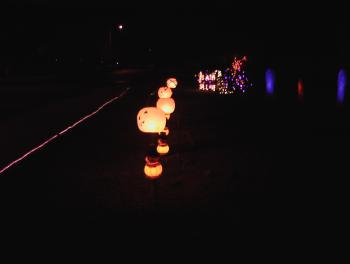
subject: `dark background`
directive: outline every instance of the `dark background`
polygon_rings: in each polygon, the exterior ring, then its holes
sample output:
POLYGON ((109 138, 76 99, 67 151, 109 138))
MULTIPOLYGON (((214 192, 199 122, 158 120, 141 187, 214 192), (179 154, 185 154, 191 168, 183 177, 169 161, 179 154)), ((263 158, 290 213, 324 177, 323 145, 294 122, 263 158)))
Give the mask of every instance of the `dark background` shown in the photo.
MULTIPOLYGON (((92 1, 88 3, 83 1, 27 1, 2 2, 0 21, 1 39, 0 60, 0 76, 33 75, 53 74, 60 79, 69 77, 84 79, 88 76, 92 77, 102 71, 110 71, 117 68, 125 68, 151 66, 162 71, 190 72, 190 76, 202 69, 212 69, 229 65, 235 55, 248 55, 255 83, 262 90, 265 68, 272 67, 279 77, 279 85, 288 85, 289 80, 301 78, 310 87, 306 93, 314 91, 318 98, 314 101, 325 101, 330 92, 334 97, 336 91, 331 88, 336 81, 336 76, 340 68, 349 69, 349 28, 346 22, 346 10, 340 3, 314 4, 307 5, 296 1, 277 4, 270 2, 259 3, 251 2, 227 1, 215 3, 187 2, 155 3, 157 2, 92 1), (119 23, 124 25, 124 31, 116 30, 119 23)), ((285 90, 279 92, 286 97, 292 96, 285 90)))
MULTIPOLYGON (((188 87, 194 88, 194 74, 203 69, 212 69, 229 65, 234 56, 248 55, 251 76, 256 88, 251 93, 258 95, 257 101, 246 104, 242 101, 239 110, 246 109, 246 116, 242 114, 241 118, 250 130, 246 137, 252 136, 267 149, 276 147, 279 164, 269 180, 274 183, 266 186, 266 190, 289 191, 305 190, 309 194, 318 187, 322 172, 326 171, 328 178, 323 183, 325 187, 333 175, 342 175, 341 170, 346 168, 346 156, 341 156, 342 143, 349 145, 348 141, 336 135, 347 132, 348 108, 339 113, 335 106, 337 75, 340 68, 345 68, 349 73, 350 39, 345 6, 326 4, 306 4, 293 1, 288 3, 222 2, 172 2, 161 4, 146 2, 95 1, 88 3, 84 1, 31 1, 8 1, 0 3, 0 85, 9 85, 15 92, 14 101, 27 97, 18 89, 17 84, 38 83, 44 76, 49 84, 83 82, 85 88, 86 84, 106 82, 106 73, 112 73, 115 69, 150 68, 160 76, 175 75, 188 87), (254 135, 256 124, 251 124, 246 118, 260 112, 260 107, 273 116, 268 124, 270 131, 283 131, 270 143, 264 139, 266 131, 263 121, 254 135), (272 106, 263 101, 265 69, 269 67, 275 70, 277 78, 275 100, 272 106), (305 109, 296 103, 296 85, 299 78, 303 79, 305 86, 305 109), (116 29, 118 24, 124 25, 123 32, 116 29), (112 49, 109 43, 110 31, 112 35, 112 49), (301 171, 302 164, 309 169, 301 171), (281 174, 289 176, 281 180, 281 174), (336 167, 340 159, 342 166, 336 167), (298 167, 298 154, 301 161, 298 167)), ((243 195, 240 199, 243 211, 253 211, 253 217, 259 217, 261 211, 255 207, 244 206, 244 201, 262 197, 243 195)), ((3 110, 2 116, 11 115, 11 111, 3 110)), ((214 99, 218 106, 223 99, 214 99)), ((67 93, 75 94, 73 86, 67 93)), ((279 211, 275 210, 270 215, 279 215, 279 211)), ((301 212, 292 217, 302 217, 301 212)), ((267 201, 279 200, 279 196, 267 201)), ((281 202, 280 208, 287 206, 281 202)), ((201 218, 197 216, 193 222, 201 218)))
POLYGON ((2 64, 11 63, 16 68, 23 64, 41 64, 48 63, 57 57, 64 59, 72 63, 82 58, 88 62, 99 61, 108 43, 108 32, 112 30, 113 45, 115 54, 129 59, 127 63, 141 64, 152 62, 166 64, 213 55, 222 55, 233 52, 251 54, 261 57, 270 64, 278 63, 280 57, 294 57, 290 60, 314 60, 325 64, 331 59, 340 64, 345 64, 350 56, 347 48, 349 41, 348 28, 342 6, 316 5, 309 7, 297 2, 278 4, 267 3, 263 4, 245 2, 245 6, 239 2, 201 3, 185 3, 181 2, 164 4, 111 1, 98 1, 87 3, 75 0, 73 4, 66 1, 33 1, 2 3, 1 13, 1 50, 2 64), (116 30, 117 24, 124 24, 125 29, 122 33, 116 30))

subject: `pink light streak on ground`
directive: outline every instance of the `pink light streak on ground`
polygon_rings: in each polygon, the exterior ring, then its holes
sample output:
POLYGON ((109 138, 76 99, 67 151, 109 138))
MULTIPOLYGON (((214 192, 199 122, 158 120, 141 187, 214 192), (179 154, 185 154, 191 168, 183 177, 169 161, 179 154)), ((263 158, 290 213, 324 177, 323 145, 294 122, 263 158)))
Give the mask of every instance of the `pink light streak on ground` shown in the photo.
POLYGON ((117 96, 114 97, 103 104, 96 109, 96 110, 80 119, 76 122, 59 132, 48 139, 39 145, 35 147, 17 159, 13 161, 4 167, 0 170, 0 175, 15 165, 31 155, 41 149, 60 136, 64 135, 66 133, 70 130, 77 126, 81 123, 97 114, 98 113, 104 108, 108 105, 121 98, 127 93, 130 88, 126 88, 122 93, 117 96))

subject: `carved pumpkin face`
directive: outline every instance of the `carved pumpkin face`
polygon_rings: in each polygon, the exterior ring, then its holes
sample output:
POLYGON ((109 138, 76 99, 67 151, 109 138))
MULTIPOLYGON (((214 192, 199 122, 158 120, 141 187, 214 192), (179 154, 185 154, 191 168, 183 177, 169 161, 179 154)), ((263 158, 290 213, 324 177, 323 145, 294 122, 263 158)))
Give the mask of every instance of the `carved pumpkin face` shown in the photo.
POLYGON ((157 108, 161 109, 165 114, 169 115, 174 112, 175 108, 175 101, 171 98, 159 98, 157 102, 157 108))
POLYGON ((158 94, 159 98, 169 98, 171 97, 173 92, 172 92, 171 88, 167 87, 160 87, 158 90, 158 94))
POLYGON ((163 111, 155 107, 147 107, 142 109, 138 112, 137 119, 137 123, 139 130, 145 133, 159 133, 163 131, 165 127, 166 123, 166 119, 165 115, 163 111))
POLYGON ((172 89, 176 88, 177 84, 178 84, 176 79, 174 78, 169 78, 167 81, 167 87, 171 88, 172 89))

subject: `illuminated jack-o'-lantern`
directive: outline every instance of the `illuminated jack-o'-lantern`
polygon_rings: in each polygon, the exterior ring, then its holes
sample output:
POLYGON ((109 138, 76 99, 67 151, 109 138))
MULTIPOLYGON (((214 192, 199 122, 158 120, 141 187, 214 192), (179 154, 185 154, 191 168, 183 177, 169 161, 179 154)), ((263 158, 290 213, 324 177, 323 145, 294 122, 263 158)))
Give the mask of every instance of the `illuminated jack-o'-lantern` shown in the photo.
POLYGON ((163 170, 162 166, 159 161, 159 157, 157 156, 146 156, 145 160, 146 162, 146 164, 144 168, 144 172, 146 176, 146 178, 153 180, 159 178, 161 175, 163 170))
POLYGON ((167 87, 171 88, 172 89, 176 88, 177 84, 178 84, 176 79, 174 78, 169 78, 167 81, 167 87))
POLYGON ((138 113, 137 118, 137 122, 139 130, 145 133, 159 133, 163 131, 165 127, 166 123, 166 118, 165 114, 161 109, 154 107, 148 107, 141 109, 138 113))
POLYGON ((165 127, 163 131, 159 133, 159 135, 163 135, 168 136, 170 132, 169 128, 167 127, 165 127))
POLYGON ((157 152, 161 155, 166 155, 169 151, 169 145, 168 145, 166 140, 161 138, 159 139, 158 140, 157 152))
POLYGON ((171 98, 159 98, 157 102, 157 108, 158 108, 164 112, 167 119, 169 119, 171 114, 174 112, 175 108, 175 101, 171 98))
POLYGON ((160 87, 158 90, 158 97, 161 98, 169 98, 171 97, 173 93, 171 89, 172 88, 166 87, 160 87))

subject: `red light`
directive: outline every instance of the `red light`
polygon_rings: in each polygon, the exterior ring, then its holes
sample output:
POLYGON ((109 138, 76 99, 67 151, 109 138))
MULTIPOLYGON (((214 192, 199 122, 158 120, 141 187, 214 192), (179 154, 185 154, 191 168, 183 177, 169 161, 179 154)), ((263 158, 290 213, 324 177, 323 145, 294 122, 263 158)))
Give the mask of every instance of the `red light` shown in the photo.
POLYGON ((298 95, 299 99, 302 99, 304 92, 304 86, 302 80, 299 80, 298 83, 298 95))

